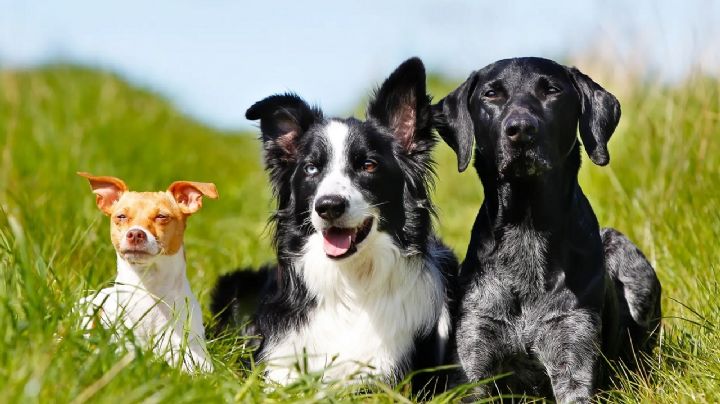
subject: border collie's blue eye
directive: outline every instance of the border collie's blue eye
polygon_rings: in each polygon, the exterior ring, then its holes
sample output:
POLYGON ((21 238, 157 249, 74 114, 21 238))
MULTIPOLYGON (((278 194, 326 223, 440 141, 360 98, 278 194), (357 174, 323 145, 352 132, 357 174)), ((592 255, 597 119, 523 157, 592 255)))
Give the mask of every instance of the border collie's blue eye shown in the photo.
POLYGON ((363 171, 370 173, 374 172, 377 168, 378 164, 378 162, 372 159, 368 159, 363 162, 362 167, 363 171))
POLYGON ((311 176, 316 175, 319 171, 319 169, 315 165, 311 163, 307 163, 304 167, 304 171, 307 175, 311 176))
POLYGON ((487 90, 483 95, 488 98, 493 98, 497 96, 498 95, 496 91, 494 90, 487 90))

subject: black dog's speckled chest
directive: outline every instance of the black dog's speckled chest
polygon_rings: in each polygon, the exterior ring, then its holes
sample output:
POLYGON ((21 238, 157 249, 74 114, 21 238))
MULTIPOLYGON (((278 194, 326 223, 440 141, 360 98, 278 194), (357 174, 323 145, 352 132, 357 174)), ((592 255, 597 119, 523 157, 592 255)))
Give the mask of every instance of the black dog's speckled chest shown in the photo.
MULTIPOLYGON (((459 359, 465 370, 464 380, 478 380, 499 374, 510 374, 495 382, 502 392, 547 396, 553 393, 542 357, 553 355, 574 340, 600 344, 599 330, 606 280, 599 249, 587 249, 582 239, 558 249, 549 241, 559 235, 534 229, 531 223, 524 222, 516 225, 506 226, 492 233, 478 228, 475 233, 476 250, 468 252, 461 277, 461 283, 467 285, 459 311, 461 315, 456 329, 459 359), (572 332, 572 338, 558 336, 564 328, 572 332), (579 270, 586 279, 581 288, 577 280, 579 270)), ((580 378, 593 380, 597 375, 590 369, 580 378)), ((476 226, 486 217, 485 207, 480 212, 476 226)), ((594 234, 590 231, 575 228, 572 233, 594 234)), ((594 355, 589 351, 584 353, 589 359, 594 355)))

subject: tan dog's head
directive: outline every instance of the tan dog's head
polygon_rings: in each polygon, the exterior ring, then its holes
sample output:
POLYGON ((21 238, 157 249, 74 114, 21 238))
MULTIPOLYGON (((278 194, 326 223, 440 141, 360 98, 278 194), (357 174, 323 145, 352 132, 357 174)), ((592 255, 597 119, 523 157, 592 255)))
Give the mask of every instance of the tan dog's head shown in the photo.
POLYGON ((96 195, 96 202, 99 209, 111 218, 111 240, 118 254, 129 263, 137 265, 150 264, 156 256, 176 254, 182 246, 187 217, 196 212, 202 207, 202 195, 215 199, 218 195, 215 185, 211 183, 177 181, 172 183, 165 192, 130 192, 124 182, 118 178, 106 176, 94 176, 90 174, 79 172, 79 175, 89 180, 92 190, 96 195))

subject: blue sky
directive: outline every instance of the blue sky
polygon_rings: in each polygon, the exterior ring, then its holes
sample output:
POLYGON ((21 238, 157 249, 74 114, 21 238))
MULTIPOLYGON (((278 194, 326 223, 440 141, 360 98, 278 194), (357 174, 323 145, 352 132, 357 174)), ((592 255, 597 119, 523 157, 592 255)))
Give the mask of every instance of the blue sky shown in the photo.
POLYGON ((218 0, 202 1, 167 0, 110 2, 82 0, 54 1, 30 0, 0 1, 0 67, 24 67, 60 60, 98 66, 116 71, 133 82, 166 95, 184 111, 210 125, 225 128, 249 127, 243 112, 254 102, 270 94, 293 90, 333 114, 344 114, 406 57, 420 55, 431 70, 462 78, 473 70, 500 58, 519 56, 539 56, 558 58, 608 49, 619 58, 606 62, 622 66, 641 59, 643 72, 669 80, 679 79, 698 64, 714 74, 720 66, 720 2, 709 0, 690 1, 614 0, 580 1, 446 1, 432 0, 378 1, 277 1, 247 2, 218 0))

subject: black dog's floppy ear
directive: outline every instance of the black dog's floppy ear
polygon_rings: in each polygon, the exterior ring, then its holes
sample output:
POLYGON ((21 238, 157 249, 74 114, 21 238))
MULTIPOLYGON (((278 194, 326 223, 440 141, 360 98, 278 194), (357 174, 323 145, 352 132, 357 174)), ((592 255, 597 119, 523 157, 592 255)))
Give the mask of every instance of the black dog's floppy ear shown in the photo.
POLYGON ((246 118, 250 120, 260 120, 261 137, 266 153, 266 161, 269 166, 274 162, 285 162, 294 161, 297 150, 297 142, 300 137, 313 123, 322 119, 322 112, 316 108, 312 108, 299 96, 290 93, 274 95, 257 102, 246 111, 246 118))
POLYGON ((475 72, 470 75, 468 79, 452 92, 444 98, 437 104, 433 106, 433 117, 437 131, 446 143, 455 151, 458 161, 458 171, 462 172, 467 169, 472 157, 474 138, 474 126, 469 108, 472 95, 477 84, 477 75, 475 72))
POLYGON ((621 114, 620 105, 616 97, 595 82, 576 68, 568 68, 569 74, 579 94, 581 109, 579 120, 579 132, 585 148, 590 158, 595 164, 602 166, 609 164, 609 155, 607 145, 610 138, 618 124, 621 114))
POLYGON ((415 57, 405 61, 387 78, 376 92, 369 103, 367 114, 368 118, 373 118, 390 129, 403 147, 405 151, 409 152, 417 149, 420 143, 426 141, 432 141, 432 131, 430 113, 430 98, 426 91, 426 77, 424 65, 420 59, 415 57))

